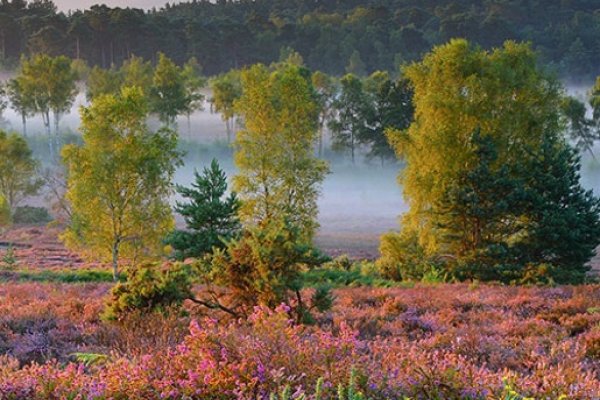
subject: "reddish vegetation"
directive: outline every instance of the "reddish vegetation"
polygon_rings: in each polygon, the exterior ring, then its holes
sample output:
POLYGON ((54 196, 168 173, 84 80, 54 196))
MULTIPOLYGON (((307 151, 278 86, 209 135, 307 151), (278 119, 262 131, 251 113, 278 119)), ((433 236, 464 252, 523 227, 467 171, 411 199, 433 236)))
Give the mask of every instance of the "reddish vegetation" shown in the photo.
MULTIPOLYGON (((13 244, 16 258, 19 265, 27 267, 44 268, 61 267, 59 268, 70 267, 79 268, 85 266, 91 266, 76 254, 66 249, 64 245, 59 241, 59 235, 60 231, 58 228, 36 227, 21 227, 12 229, 0 236, 0 242, 2 242, 4 247, 9 244, 13 244)), ((4 253, 3 249, 0 253, 4 253)))
POLYGON ((123 324, 104 324, 97 319, 108 285, 7 284, 0 287, 0 349, 9 356, 0 362, 0 398, 22 399, 77 398, 177 399, 182 398, 266 398, 268 394, 289 384, 293 393, 312 395, 318 378, 324 378, 324 397, 332 397, 338 383, 347 383, 352 369, 356 370, 358 387, 370 398, 432 398, 455 399, 495 398, 506 395, 509 385, 519 394, 542 398, 598 399, 600 392, 600 286, 545 288, 452 285, 422 286, 410 289, 344 289, 336 292, 337 299, 331 312, 318 316, 318 325, 311 327, 291 326, 283 306, 276 312, 259 309, 248 323, 206 319, 190 308, 191 317, 133 316, 123 324), (68 359, 72 352, 90 352, 110 355, 106 361, 90 366, 47 362, 48 358, 68 359))

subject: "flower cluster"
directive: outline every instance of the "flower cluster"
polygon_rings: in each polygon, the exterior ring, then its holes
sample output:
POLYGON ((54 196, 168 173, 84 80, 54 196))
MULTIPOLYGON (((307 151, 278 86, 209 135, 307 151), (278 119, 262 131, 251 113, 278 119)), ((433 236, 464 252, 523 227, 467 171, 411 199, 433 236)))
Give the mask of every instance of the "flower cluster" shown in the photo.
MULTIPOLYGON (((497 398, 598 399, 600 393, 600 286, 533 288, 490 286, 471 287, 462 284, 426 286, 404 289, 346 289, 337 291, 335 306, 331 311, 319 315, 314 326, 297 325, 291 321, 289 307, 283 305, 274 310, 258 307, 247 321, 217 321, 218 315, 186 319, 187 332, 177 344, 157 342, 138 354, 125 350, 112 353, 109 341, 101 342, 102 323, 97 322, 96 331, 80 339, 94 341, 107 356, 97 363, 58 362, 28 363, 16 359, 11 349, 0 361, 0 398, 25 399, 266 399, 288 387, 291 399, 319 399, 338 398, 339 387, 353 381, 353 390, 371 399, 403 398, 420 399, 476 399, 497 398)), ((156 325, 173 323, 162 317, 151 322, 156 325)), ((65 295, 41 288, 48 297, 65 295)), ((86 314, 78 314, 82 324, 86 314)), ((88 287, 87 295, 94 294, 88 287)))

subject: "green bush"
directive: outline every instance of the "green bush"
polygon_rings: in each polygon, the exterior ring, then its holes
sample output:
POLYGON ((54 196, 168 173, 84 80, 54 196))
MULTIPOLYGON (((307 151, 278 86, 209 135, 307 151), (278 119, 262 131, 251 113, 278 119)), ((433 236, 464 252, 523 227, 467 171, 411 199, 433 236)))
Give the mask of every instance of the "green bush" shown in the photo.
POLYGON ((290 313, 295 315, 299 322, 310 322, 310 312, 314 309, 322 310, 331 304, 327 288, 320 286, 310 301, 305 302, 301 292, 305 285, 301 272, 315 268, 322 260, 322 255, 311 246, 302 240, 300 229, 287 222, 272 222, 265 226, 248 228, 242 234, 240 238, 230 241, 225 249, 215 249, 214 253, 197 263, 204 288, 205 300, 200 299, 200 303, 209 307, 223 310, 237 317, 248 316, 257 304, 273 308, 285 303, 291 307, 290 313), (228 293, 225 297, 219 288, 226 288, 228 293))
POLYGON ((46 224, 52 221, 53 219, 49 213, 48 209, 41 207, 21 206, 23 207, 17 207, 14 212, 12 217, 14 224, 37 224, 41 225, 46 224))
POLYGON ((138 310, 144 312, 163 311, 172 306, 180 305, 184 300, 192 298, 192 271, 189 265, 178 263, 164 265, 154 264, 146 264, 132 269, 127 272, 127 280, 114 286, 111 291, 110 296, 102 317, 107 320, 119 320, 131 311, 138 310))
POLYGON ((302 277, 305 286, 312 287, 318 287, 324 284, 337 288, 342 287, 359 287, 363 286, 374 287, 390 287, 398 284, 394 281, 383 278, 377 267, 374 263, 365 261, 352 261, 346 256, 341 256, 316 268, 303 272, 302 277))

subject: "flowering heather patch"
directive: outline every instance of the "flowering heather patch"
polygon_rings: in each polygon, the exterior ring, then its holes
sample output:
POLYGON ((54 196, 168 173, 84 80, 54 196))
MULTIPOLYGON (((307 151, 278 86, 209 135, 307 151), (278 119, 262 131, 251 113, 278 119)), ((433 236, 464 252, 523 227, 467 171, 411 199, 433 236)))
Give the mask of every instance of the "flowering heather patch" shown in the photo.
MULTIPOLYGON (((371 399, 407 398, 420 399, 519 399, 514 393, 539 399, 600 399, 600 286, 546 288, 452 285, 420 286, 408 289, 344 289, 336 292, 337 297, 333 310, 319 316, 316 326, 292 325, 284 305, 275 310, 257 309, 249 321, 219 321, 206 317, 192 317, 174 320, 167 317, 150 317, 148 323, 136 331, 104 326, 97 318, 106 286, 27 285, 0 286, 0 317, 3 322, 24 319, 42 320, 47 314, 79 333, 79 341, 108 356, 95 363, 80 364, 61 361, 24 365, 18 353, 3 344, 2 351, 8 354, 0 360, 0 399, 265 399, 289 385, 293 398, 316 398, 316 387, 319 380, 319 398, 337 398, 338 384, 347 385, 353 370, 356 389, 371 399), (137 339, 145 345, 125 346, 135 335, 144 336, 147 330, 162 338, 170 332, 178 341, 137 339), (39 312, 28 309, 19 293, 38 304, 39 312), (87 313, 70 306, 79 302, 85 304, 87 313), (188 325, 180 340, 179 326, 184 323, 188 325)), ((55 342, 51 347, 71 346, 78 341, 67 335, 68 340, 55 342)))

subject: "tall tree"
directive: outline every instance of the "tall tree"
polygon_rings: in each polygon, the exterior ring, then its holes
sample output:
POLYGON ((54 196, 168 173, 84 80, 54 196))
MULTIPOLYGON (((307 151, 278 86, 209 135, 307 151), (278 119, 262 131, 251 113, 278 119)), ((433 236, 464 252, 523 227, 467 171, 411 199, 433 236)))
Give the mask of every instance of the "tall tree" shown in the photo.
POLYGON ((414 109, 412 102, 412 90, 409 83, 406 79, 392 80, 387 72, 376 71, 365 81, 365 91, 367 95, 367 102, 362 110, 364 124, 357 134, 359 142, 368 147, 367 158, 371 159, 378 158, 382 164, 387 160, 395 157, 394 151, 390 145, 385 133, 387 129, 404 130, 408 128, 413 119, 414 109))
POLYGON ((341 86, 339 96, 334 100, 333 105, 336 114, 334 118, 330 121, 329 126, 332 132, 333 145, 334 149, 341 150, 349 150, 350 152, 352 163, 355 163, 356 154, 359 144, 359 138, 360 132, 364 130, 367 122, 365 118, 366 112, 365 108, 372 106, 364 90, 362 81, 356 76, 352 74, 347 74, 340 81, 341 86))
MULTIPOLYGON (((503 47, 488 52, 473 46, 464 40, 455 40, 437 47, 420 62, 411 65, 403 71, 414 89, 415 119, 407 131, 391 130, 387 133, 399 154, 408 164, 399 177, 410 208, 403 218, 401 234, 405 243, 417 243, 426 256, 454 260, 446 264, 458 266, 462 263, 489 268, 496 272, 495 278, 501 279, 500 271, 509 266, 523 276, 527 269, 550 264, 550 278, 563 281, 569 270, 581 278, 585 263, 600 240, 598 200, 580 187, 577 159, 565 140, 565 126, 561 108, 563 99, 560 86, 540 70, 534 53, 528 45, 506 42, 503 47), (577 222, 582 225, 577 229, 565 221, 577 222), (555 228, 552 233, 543 228, 544 224, 555 228), (560 229, 554 224, 563 224, 570 229, 560 229), (572 262, 564 262, 571 256, 572 262)), ((394 240, 387 237, 385 248, 394 240)))
POLYGON ((241 210, 242 220, 248 224, 264 225, 272 220, 281 221, 286 220, 301 229, 301 237, 307 241, 311 240, 317 228, 317 201, 321 184, 328 169, 327 163, 314 157, 313 150, 317 139, 318 119, 318 107, 314 90, 307 71, 301 67, 284 63, 272 72, 260 63, 242 72, 243 94, 235 106, 245 122, 245 128, 238 133, 235 144, 235 161, 240 173, 234 178, 234 186, 243 202, 241 210))
POLYGON ((172 178, 176 168, 180 163, 180 153, 176 150, 177 144, 176 133, 165 129, 151 133, 146 125, 147 109, 144 93, 138 88, 124 88, 120 95, 105 95, 97 97, 90 106, 81 110, 83 146, 70 145, 63 150, 63 158, 67 168, 68 184, 67 198, 71 202, 73 219, 64 236, 66 243, 72 247, 91 251, 95 255, 112 261, 114 279, 118 277, 121 257, 125 256, 134 262, 142 256, 150 256, 159 252, 163 236, 174 228, 174 221, 168 199, 172 192, 172 178))
POLYGON ((328 123, 333 118, 334 112, 333 104, 337 94, 337 86, 333 78, 322 72, 317 71, 312 74, 312 84, 317 94, 317 98, 319 107, 319 118, 318 123, 319 127, 318 154, 321 158, 323 154, 324 136, 324 130, 328 123))

